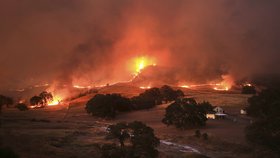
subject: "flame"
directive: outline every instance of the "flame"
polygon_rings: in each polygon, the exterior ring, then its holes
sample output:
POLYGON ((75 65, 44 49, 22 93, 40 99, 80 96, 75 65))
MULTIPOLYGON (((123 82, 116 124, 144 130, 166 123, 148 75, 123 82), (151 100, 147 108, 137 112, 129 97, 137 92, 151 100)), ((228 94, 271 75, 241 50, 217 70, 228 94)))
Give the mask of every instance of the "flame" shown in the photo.
POLYGON ((230 90, 233 85, 234 85, 234 81, 232 77, 229 75, 222 75, 223 81, 220 83, 214 84, 216 85, 212 88, 215 90, 220 91, 226 91, 230 90))
POLYGON ((61 97, 57 96, 54 96, 53 99, 48 102, 48 106, 54 106, 60 104, 61 100, 62 101, 61 97))
POLYGON ((214 83, 216 82, 201 84, 180 84, 179 87, 184 88, 194 89, 198 87, 203 87, 205 86, 213 88, 214 90, 221 91, 226 91, 230 90, 233 85, 234 85, 234 81, 232 77, 228 75, 224 75, 222 76, 223 80, 219 83, 214 83))
POLYGON ((188 85, 182 85, 179 87, 184 88, 190 88, 190 86, 188 85))
POLYGON ((77 85, 73 85, 73 88, 82 89, 90 89, 92 87, 90 86, 83 86, 77 85))
POLYGON ((138 88, 143 89, 151 89, 151 86, 141 86, 138 88))
POLYGON ((214 87, 213 89, 217 91, 227 91, 231 88, 227 87, 214 87))
POLYGON ((134 74, 136 74, 136 75, 140 73, 145 67, 150 66, 155 66, 157 65, 154 59, 150 57, 144 56, 140 56, 142 57, 138 57, 134 58, 133 63, 134 63, 133 70, 134 74))

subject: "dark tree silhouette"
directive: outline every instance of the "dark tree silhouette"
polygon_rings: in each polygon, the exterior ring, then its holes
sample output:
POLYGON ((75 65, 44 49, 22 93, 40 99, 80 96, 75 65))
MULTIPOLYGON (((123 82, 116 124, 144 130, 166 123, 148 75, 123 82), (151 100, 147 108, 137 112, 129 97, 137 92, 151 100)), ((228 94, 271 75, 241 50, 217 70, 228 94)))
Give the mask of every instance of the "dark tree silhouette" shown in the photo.
POLYGON ((38 106, 39 107, 44 106, 44 102, 42 97, 38 96, 32 96, 34 97, 30 98, 30 104, 34 106, 38 106))
MULTIPOLYGON (((107 157, 107 153, 113 153, 115 154, 110 154, 108 155, 122 155, 119 157, 132 158, 139 158, 143 157, 148 158, 153 158, 157 157, 158 153, 159 152, 155 149, 159 144, 159 139, 155 137, 153 129, 147 126, 143 123, 138 121, 135 121, 131 123, 119 123, 114 125, 110 125, 108 128, 108 135, 109 137, 118 139, 120 143, 120 147, 116 146, 117 145, 106 146, 106 154, 107 157), (125 146, 124 144, 124 140, 130 140, 129 144, 125 146)), ((112 156, 110 156, 107 158, 112 158, 112 156)))
POLYGON ((162 97, 159 89, 157 88, 153 88, 149 89, 144 92, 139 94, 139 95, 132 98, 131 99, 134 109, 138 110, 145 109, 153 108, 156 104, 157 105, 161 104, 162 100, 162 97))
POLYGON ((41 96, 44 105, 48 105, 46 104, 50 101, 53 101, 53 96, 50 92, 44 91, 40 93, 39 96, 40 98, 41 96))
POLYGON ((276 87, 271 87, 262 91, 259 94, 255 95, 248 99, 249 105, 247 109, 248 115, 254 117, 256 121, 250 125, 246 128, 246 138, 251 142, 255 144, 263 145, 276 152, 280 155, 280 145, 279 147, 280 141, 280 86, 274 86, 276 87))
POLYGON ((205 115, 206 115, 204 108, 200 107, 196 102, 194 99, 190 98, 183 98, 185 99, 177 100, 166 108, 166 112, 162 122, 167 125, 174 125, 178 128, 181 129, 185 129, 197 127, 204 126, 207 119, 205 115))
POLYGON ((167 101, 171 101, 175 100, 179 97, 185 96, 184 95, 184 93, 180 90, 174 90, 169 86, 165 85, 160 88, 161 95, 163 99, 163 100, 167 101))
POLYGON ((249 106, 246 108, 248 115, 253 117, 265 119, 271 117, 273 118, 278 117, 280 116, 280 86, 279 88, 275 87, 276 88, 272 88, 266 89, 260 92, 259 94, 255 95, 248 99, 249 106))
POLYGON ((124 141, 130 137, 129 133, 128 132, 128 125, 125 123, 116 123, 118 124, 108 126, 108 131, 110 135, 110 137, 115 138, 117 138, 119 140, 121 148, 122 147, 124 147, 124 141))
POLYGON ((133 107, 136 110, 149 109, 155 107, 155 100, 151 99, 153 98, 149 98, 142 96, 134 96, 136 97, 132 97, 131 100, 133 107))
POLYGON ((154 135, 154 131, 151 127, 147 126, 143 123, 138 121, 134 121, 134 122, 128 124, 129 128, 132 129, 131 140, 133 150, 136 156, 136 157, 140 157, 153 158, 157 157, 158 153, 158 152, 156 149, 156 148, 159 144, 159 139, 154 135))
POLYGON ((162 98, 159 88, 152 88, 147 90, 143 93, 139 94, 140 97, 149 98, 152 100, 154 100, 155 104, 156 105, 157 105, 161 104, 162 100, 162 98))
POLYGON ((214 107, 208 102, 205 102, 205 101, 201 103, 198 103, 198 106, 201 107, 204 112, 204 113, 213 112, 214 110, 213 111, 214 107))
POLYGON ((108 94, 104 95, 102 94, 98 94, 88 101, 85 108, 87 112, 93 115, 94 116, 102 117, 113 118, 116 116, 116 112, 123 112, 132 110, 132 106, 130 100, 127 98, 123 97, 118 94, 108 94))

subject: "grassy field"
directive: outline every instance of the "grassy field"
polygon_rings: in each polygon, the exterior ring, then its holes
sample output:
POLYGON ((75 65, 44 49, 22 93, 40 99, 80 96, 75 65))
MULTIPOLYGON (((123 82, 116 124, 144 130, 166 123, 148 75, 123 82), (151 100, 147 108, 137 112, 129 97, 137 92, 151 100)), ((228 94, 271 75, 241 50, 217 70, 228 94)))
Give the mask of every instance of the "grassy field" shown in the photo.
MULTIPOLYGON (((136 120, 144 122, 153 128, 156 134, 162 141, 166 141, 175 144, 171 145, 161 144, 158 148, 160 152, 160 157, 184 157, 196 154, 190 151, 184 151, 181 149, 185 146, 191 147, 197 150, 202 154, 215 158, 232 157, 238 157, 245 158, 254 157, 254 150, 247 144, 244 134, 244 128, 250 123, 250 118, 239 115, 240 108, 244 108, 248 95, 242 95, 235 92, 231 93, 214 92, 210 90, 206 91, 184 89, 185 94, 190 97, 194 97, 199 102, 204 101, 208 101, 216 106, 222 106, 232 117, 236 118, 234 122, 232 119, 218 120, 208 120, 206 126, 200 129, 201 132, 209 134, 209 140, 202 140, 193 136, 196 129, 183 131, 171 126, 168 127, 161 123, 167 104, 160 105, 152 109, 119 114, 116 119, 110 120, 105 120, 92 117, 85 112, 84 105, 93 95, 85 96, 61 105, 38 109, 33 109, 23 112, 13 108, 4 108, 2 119, 1 137, 3 145, 11 147, 24 158, 43 158, 48 157, 59 158, 63 157, 68 158, 77 158, 98 157, 99 153, 95 144, 111 143, 105 139, 106 133, 106 126, 110 124, 124 121, 128 122, 136 120)), ((117 86, 113 86, 98 90, 100 93, 119 93, 126 96, 133 96, 143 91, 141 89, 117 86)))

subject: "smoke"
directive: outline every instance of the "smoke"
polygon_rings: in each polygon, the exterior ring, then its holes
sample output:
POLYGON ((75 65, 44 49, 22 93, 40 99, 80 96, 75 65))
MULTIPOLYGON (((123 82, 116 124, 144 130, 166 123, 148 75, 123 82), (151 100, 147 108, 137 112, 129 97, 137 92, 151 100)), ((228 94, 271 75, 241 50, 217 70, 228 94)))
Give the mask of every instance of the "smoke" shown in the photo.
POLYGON ((280 23, 278 19, 280 2, 276 0, 265 1, 259 0, 234 0, 230 1, 222 0, 209 1, 205 0, 158 0, 152 1, 132 0, 62 0, 58 1, 44 0, 0 0, 0 17, 1 21, 0 32, 0 49, 1 53, 0 64, 0 88, 22 87, 35 84, 58 82, 65 84, 95 85, 131 79, 133 73, 129 67, 130 59, 139 56, 150 56, 157 60, 157 65, 172 69, 174 76, 167 76, 179 80, 183 80, 202 83, 220 78, 223 74, 229 74, 237 80, 258 73, 279 73, 279 60, 280 41, 279 37, 280 33, 279 27, 280 23))

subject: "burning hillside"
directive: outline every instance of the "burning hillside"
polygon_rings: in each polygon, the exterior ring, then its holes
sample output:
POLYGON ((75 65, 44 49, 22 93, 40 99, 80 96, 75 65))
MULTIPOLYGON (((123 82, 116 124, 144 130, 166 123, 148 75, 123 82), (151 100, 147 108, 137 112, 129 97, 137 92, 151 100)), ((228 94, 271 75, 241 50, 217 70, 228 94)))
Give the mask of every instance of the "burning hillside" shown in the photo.
MULTIPOLYGON (((223 74, 228 74, 238 79, 251 76, 257 73, 279 73, 278 50, 279 31, 277 23, 278 2, 274 1, 267 5, 260 1, 243 1, 230 3, 219 1, 200 2, 196 1, 161 1, 159 5, 158 1, 127 1, 117 2, 108 0, 84 1, 51 2, 31 0, 32 2, 3 1, 0 6, 4 16, 10 16, 9 20, 3 21, 0 32, 3 32, 1 46, 1 62, 0 72, 1 76, 0 83, 1 89, 16 89, 23 91, 22 87, 30 85, 40 85, 47 83, 60 82, 61 84, 74 85, 78 88, 110 84, 124 81, 128 81, 142 70, 142 74, 135 80, 145 80, 148 71, 152 71, 166 83, 185 82, 189 84, 209 83, 220 78, 223 74), (144 70, 145 67, 152 67, 155 63, 158 67, 144 70), (14 66, 15 63, 21 67, 14 66), (169 70, 161 69, 165 67, 169 70)), ((218 84, 216 89, 226 89, 225 85, 221 88, 218 84)), ((159 78, 152 77, 152 83, 159 78)), ((142 86, 150 86, 146 81, 142 86)))

